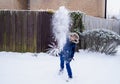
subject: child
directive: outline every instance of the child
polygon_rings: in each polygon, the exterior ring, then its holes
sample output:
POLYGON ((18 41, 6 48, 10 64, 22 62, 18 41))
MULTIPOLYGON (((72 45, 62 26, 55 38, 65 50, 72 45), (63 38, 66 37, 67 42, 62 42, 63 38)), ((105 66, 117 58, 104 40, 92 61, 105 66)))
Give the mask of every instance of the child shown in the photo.
POLYGON ((66 43, 63 48, 64 49, 60 52, 59 56, 60 54, 60 73, 63 71, 64 67, 64 62, 66 65, 66 67, 69 79, 70 78, 72 78, 72 71, 70 65, 71 60, 73 59, 76 45, 79 41, 79 37, 77 33, 70 33, 69 37, 67 39, 66 43))

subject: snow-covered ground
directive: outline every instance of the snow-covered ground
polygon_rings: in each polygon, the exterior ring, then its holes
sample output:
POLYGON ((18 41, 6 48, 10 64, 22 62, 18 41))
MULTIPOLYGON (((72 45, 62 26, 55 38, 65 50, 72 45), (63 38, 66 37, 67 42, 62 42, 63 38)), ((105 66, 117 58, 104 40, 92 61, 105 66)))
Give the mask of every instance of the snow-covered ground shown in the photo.
POLYGON ((66 82, 67 76, 66 69, 65 69, 63 74, 62 75, 58 75, 59 67, 59 57, 57 57, 51 56, 45 53, 38 53, 38 55, 37 57, 33 56, 35 54, 31 53, 26 53, 0 52, 0 84, 120 84, 120 47, 117 49, 119 50, 116 55, 117 56, 107 56, 103 54, 98 53, 94 53, 81 50, 80 51, 79 53, 75 53, 74 61, 71 62, 71 65, 73 73, 73 79, 69 81, 71 82, 66 82))

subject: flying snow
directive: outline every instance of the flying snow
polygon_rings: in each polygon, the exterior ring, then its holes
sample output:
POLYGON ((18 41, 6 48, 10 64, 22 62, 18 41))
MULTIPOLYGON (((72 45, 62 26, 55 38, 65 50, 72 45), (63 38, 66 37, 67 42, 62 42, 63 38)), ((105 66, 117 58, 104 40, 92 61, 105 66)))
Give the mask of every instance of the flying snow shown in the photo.
POLYGON ((53 16, 52 22, 53 28, 53 33, 58 44, 58 48, 61 50, 62 50, 64 45, 66 42, 67 34, 69 33, 69 29, 70 25, 69 27, 71 20, 69 15, 69 11, 63 6, 61 6, 55 13, 53 16))

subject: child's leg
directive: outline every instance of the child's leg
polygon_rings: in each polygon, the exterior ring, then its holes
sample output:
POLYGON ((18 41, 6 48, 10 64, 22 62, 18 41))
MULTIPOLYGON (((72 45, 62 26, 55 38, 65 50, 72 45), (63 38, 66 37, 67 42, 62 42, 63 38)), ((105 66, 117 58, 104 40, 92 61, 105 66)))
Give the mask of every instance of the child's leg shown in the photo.
POLYGON ((62 71, 64 68, 64 59, 62 55, 60 55, 60 67, 62 71))
POLYGON ((72 78, 72 71, 70 66, 70 62, 68 63, 66 63, 66 67, 68 74, 69 78, 72 78))

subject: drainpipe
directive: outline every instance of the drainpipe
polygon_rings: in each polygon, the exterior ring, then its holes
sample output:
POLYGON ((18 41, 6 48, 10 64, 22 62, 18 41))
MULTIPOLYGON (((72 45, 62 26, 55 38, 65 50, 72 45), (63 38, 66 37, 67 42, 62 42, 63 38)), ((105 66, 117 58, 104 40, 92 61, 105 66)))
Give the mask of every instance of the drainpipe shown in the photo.
POLYGON ((107 0, 105 0, 105 13, 104 16, 106 20, 107 17, 107 0))
POLYGON ((30 10, 30 0, 27 0, 27 10, 30 10))

